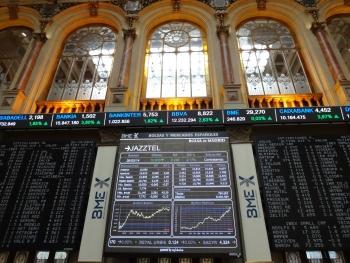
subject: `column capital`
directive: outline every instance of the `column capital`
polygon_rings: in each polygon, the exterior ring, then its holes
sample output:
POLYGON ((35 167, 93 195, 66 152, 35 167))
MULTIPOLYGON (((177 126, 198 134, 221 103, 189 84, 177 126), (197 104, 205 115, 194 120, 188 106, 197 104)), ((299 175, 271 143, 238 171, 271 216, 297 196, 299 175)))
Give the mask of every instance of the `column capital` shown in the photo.
POLYGON ((217 35, 220 36, 221 34, 225 34, 227 37, 229 34, 229 25, 218 25, 217 28, 217 35))
POLYGON ((38 41, 45 43, 47 40, 46 34, 42 32, 37 32, 39 33, 33 33, 33 38, 38 41))
POLYGON ((326 25, 327 27, 326 22, 313 22, 311 28, 310 28, 313 33, 319 32, 323 31, 324 33, 326 28, 326 25))
POLYGON ((131 28, 127 29, 123 29, 124 40, 125 39, 126 39, 130 37, 134 40, 136 37, 136 32, 135 28, 131 28))

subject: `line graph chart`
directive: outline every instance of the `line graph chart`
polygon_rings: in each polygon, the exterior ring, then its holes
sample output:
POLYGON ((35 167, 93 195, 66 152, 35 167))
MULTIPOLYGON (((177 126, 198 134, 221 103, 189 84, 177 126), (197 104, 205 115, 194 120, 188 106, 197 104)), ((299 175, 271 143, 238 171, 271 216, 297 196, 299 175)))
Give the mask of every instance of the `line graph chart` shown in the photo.
POLYGON ((170 233, 171 215, 171 210, 170 203, 161 203, 147 202, 139 204, 131 203, 120 203, 116 205, 118 209, 115 209, 114 218, 116 219, 117 225, 114 230, 120 233, 118 234, 124 233, 135 232, 147 234, 148 233, 153 232, 168 234, 170 233))
POLYGON ((185 234, 188 235, 189 233, 199 235, 215 235, 219 233, 224 234, 232 235, 235 231, 234 230, 233 215, 232 206, 230 203, 224 204, 211 204, 209 205, 204 203, 202 204, 180 204, 176 206, 176 215, 177 221, 176 225, 177 233, 181 235, 185 234))

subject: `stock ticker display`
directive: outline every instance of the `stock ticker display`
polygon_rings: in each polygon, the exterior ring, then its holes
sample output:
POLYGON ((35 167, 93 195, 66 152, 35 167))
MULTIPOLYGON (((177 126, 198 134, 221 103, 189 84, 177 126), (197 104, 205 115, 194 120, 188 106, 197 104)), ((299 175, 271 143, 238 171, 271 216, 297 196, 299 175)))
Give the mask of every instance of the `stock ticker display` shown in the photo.
POLYGON ((266 137, 258 138, 255 142, 255 150, 264 198, 271 245, 274 249, 293 250, 337 250, 350 247, 350 136, 332 137, 316 137, 305 136, 301 137, 266 137))
POLYGON ((227 254, 233 256, 240 256, 240 250, 239 231, 237 227, 237 213, 234 195, 230 161, 229 138, 217 132, 209 133, 190 132, 182 133, 170 133, 145 133, 123 134, 120 145, 116 170, 116 175, 105 248, 105 252, 178 253, 210 253, 227 254))
POLYGON ((302 123, 313 123, 346 122, 350 122, 350 106, 343 107, 314 107, 292 108, 240 109, 210 110, 187 110, 165 111, 149 111, 127 112, 81 113, 40 114, 0 114, 0 129, 44 129, 53 128, 57 129, 64 128, 87 128, 110 127, 128 127, 132 126, 136 127, 153 126, 216 126, 246 125, 302 123))
POLYGON ((90 185, 90 179, 96 152, 95 142, 89 141, 66 141, 62 142, 42 141, 15 141, 4 143, 0 141, 0 193, 1 197, 0 212, 0 249, 27 249, 53 250, 74 249, 79 248, 90 185))

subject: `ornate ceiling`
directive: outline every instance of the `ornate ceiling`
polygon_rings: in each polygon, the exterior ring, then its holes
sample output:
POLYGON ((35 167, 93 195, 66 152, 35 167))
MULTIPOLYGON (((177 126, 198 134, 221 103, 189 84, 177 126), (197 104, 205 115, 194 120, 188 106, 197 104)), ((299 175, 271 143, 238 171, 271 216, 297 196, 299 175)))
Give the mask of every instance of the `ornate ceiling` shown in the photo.
MULTIPOLYGON (((10 6, 23 5, 30 6, 38 10, 43 17, 44 18, 52 17, 53 16, 62 10, 74 5, 81 3, 90 3, 94 4, 103 2, 107 3, 111 3, 118 6, 124 10, 129 13, 136 13, 146 7, 160 0, 0 0, 0 6, 10 6)), ((224 10, 234 2, 239 1, 245 1, 243 0, 196 0, 204 3, 217 10, 224 10)), ((319 0, 294 0, 298 3, 306 7, 316 7, 319 0)), ((265 6, 268 0, 256 0, 259 7, 260 6, 265 6)), ((175 2, 179 2, 182 0, 171 0, 175 2)))

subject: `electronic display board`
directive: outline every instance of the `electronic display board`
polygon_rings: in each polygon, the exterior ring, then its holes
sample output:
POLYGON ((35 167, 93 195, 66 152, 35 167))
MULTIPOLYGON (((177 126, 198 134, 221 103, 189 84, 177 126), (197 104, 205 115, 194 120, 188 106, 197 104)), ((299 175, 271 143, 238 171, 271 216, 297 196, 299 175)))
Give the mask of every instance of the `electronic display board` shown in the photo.
POLYGON ((328 122, 333 121, 331 122, 343 121, 342 115, 340 107, 305 107, 301 108, 284 108, 276 109, 277 117, 277 122, 293 122, 297 123, 306 122, 312 123, 313 122, 328 122))
POLYGON ((344 120, 350 121, 350 106, 344 106, 346 107, 342 107, 343 114, 344 116, 344 120))
POLYGON ((124 127, 135 126, 139 127, 160 126, 196 126, 223 125, 227 126, 245 124, 245 125, 303 123, 350 122, 350 107, 346 106, 344 107, 313 107, 291 108, 270 108, 248 109, 202 110, 184 110, 162 111, 113 112, 85 113, 25 114, 0 114, 0 129, 17 129, 40 128, 75 128, 114 127, 124 127))
POLYGON ((243 123, 247 124, 262 123, 260 124, 267 123, 274 123, 275 121, 275 109, 232 109, 230 110, 224 110, 224 123, 227 124, 238 124, 243 123))
POLYGON ((4 143, 0 141, 0 194, 1 198, 0 215, 0 249, 12 250, 25 249, 55 250, 74 249, 79 247, 90 185, 90 177, 92 172, 96 150, 95 143, 91 141, 64 141, 59 142, 45 141, 15 141, 4 143))
POLYGON ((123 134, 120 145, 116 170, 116 176, 106 239, 105 252, 110 253, 163 253, 167 254, 176 253, 190 254, 195 253, 224 254, 238 257, 241 253, 240 249, 239 230, 237 226, 237 218, 236 201, 234 197, 229 142, 225 135, 217 132, 208 133, 192 132, 179 133, 175 132, 169 133, 143 133, 123 134))
POLYGON ((292 250, 337 250, 350 249, 350 136, 332 137, 314 137, 305 136, 301 137, 271 137, 258 138, 255 142, 255 149, 258 170, 260 177, 265 206, 271 245, 273 249, 292 250))
POLYGON ((147 111, 143 112, 139 112, 110 112, 106 113, 106 126, 152 126, 167 125, 167 111, 147 111))
POLYGON ((99 127, 104 125, 105 114, 103 113, 64 113, 60 114, 54 114, 53 116, 52 127, 56 128, 65 127, 99 127))
POLYGON ((193 110, 185 111, 181 110, 183 111, 170 111, 168 114, 168 124, 171 125, 199 125, 222 124, 223 120, 222 115, 222 110, 193 110))

